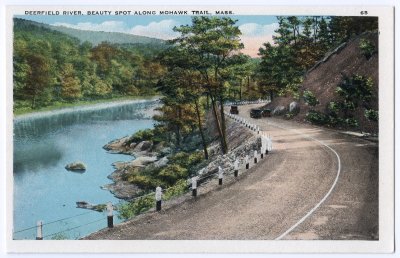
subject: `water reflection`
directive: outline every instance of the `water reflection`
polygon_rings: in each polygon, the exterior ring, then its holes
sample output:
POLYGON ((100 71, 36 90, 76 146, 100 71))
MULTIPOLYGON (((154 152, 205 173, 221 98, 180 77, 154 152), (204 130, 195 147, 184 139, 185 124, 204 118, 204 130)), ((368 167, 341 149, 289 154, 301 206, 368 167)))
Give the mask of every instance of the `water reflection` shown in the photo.
MULTIPOLYGON (((152 127, 154 122, 150 119, 158 102, 154 101, 137 103, 91 108, 70 112, 56 112, 19 118, 14 120, 14 229, 20 229, 29 228, 36 224, 36 220, 51 221, 81 213, 83 211, 76 208, 76 201, 82 200, 97 204, 110 201, 114 203, 120 202, 109 191, 103 190, 99 187, 111 183, 107 176, 113 171, 112 162, 132 160, 131 156, 107 153, 102 147, 108 142, 114 139, 129 135, 139 130, 152 127), (86 172, 81 174, 67 171, 65 165, 78 160, 83 161, 87 166, 86 172)), ((69 232, 69 239, 76 235, 83 236, 104 227, 105 223, 101 222, 80 228, 69 232)), ((102 214, 95 212, 85 216, 76 218, 68 222, 67 228, 73 227, 101 218, 102 214)), ((31 239, 35 236, 30 231, 14 234, 14 239, 31 239)), ((58 224, 46 226, 46 234, 56 232, 63 228, 58 224)))

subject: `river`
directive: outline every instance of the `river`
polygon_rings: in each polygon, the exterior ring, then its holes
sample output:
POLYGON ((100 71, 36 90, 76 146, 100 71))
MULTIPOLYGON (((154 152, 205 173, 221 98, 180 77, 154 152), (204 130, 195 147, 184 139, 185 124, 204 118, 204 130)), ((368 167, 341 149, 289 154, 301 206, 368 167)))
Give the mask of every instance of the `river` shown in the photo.
MULTIPOLYGON (((108 190, 101 190, 101 186, 112 182, 106 177, 113 171, 112 162, 132 160, 132 156, 108 153, 102 147, 111 140, 130 135, 139 130, 153 127, 154 123, 151 118, 158 103, 156 99, 149 100, 138 100, 110 103, 20 116, 14 119, 14 139, 13 200, 14 211, 13 215, 14 239, 35 239, 36 235, 35 225, 39 220, 43 221, 43 233, 44 239, 77 239, 107 226, 106 213, 98 212, 76 208, 76 201, 85 201, 95 204, 110 202, 117 204, 120 200, 114 197, 108 190), (84 173, 70 172, 65 169, 65 165, 77 161, 83 161, 88 168, 84 173)), ((121 222, 114 216, 114 223, 121 222)))

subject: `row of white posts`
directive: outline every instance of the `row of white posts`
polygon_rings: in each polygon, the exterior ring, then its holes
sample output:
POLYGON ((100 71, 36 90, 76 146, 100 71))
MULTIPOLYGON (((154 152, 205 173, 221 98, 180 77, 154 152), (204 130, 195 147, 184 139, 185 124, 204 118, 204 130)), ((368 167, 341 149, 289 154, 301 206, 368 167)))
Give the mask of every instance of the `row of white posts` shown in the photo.
MULTIPOLYGON (((225 112, 225 114, 236 122, 255 132, 261 136, 261 141, 260 158, 263 159, 265 154, 266 156, 272 149, 272 140, 271 136, 264 131, 260 131, 260 127, 254 124, 252 124, 245 119, 235 115, 225 112)), ((108 228, 113 228, 113 206, 110 201, 107 205, 107 224, 108 228)), ((156 211, 161 211, 162 197, 162 188, 157 186, 155 193, 156 207, 156 211)), ((197 182, 199 179, 198 175, 190 179, 192 191, 192 196, 197 197, 197 182)), ((37 221, 37 240, 43 240, 43 221, 37 221)), ((224 174, 224 169, 219 166, 218 169, 218 184, 222 186, 224 174)), ((234 177, 238 176, 240 162, 237 158, 234 163, 234 177)), ((248 154, 243 159, 246 170, 250 168, 250 158, 248 154)), ((253 158, 254 164, 258 164, 258 151, 254 150, 253 158)), ((243 103, 252 104, 248 101, 243 103)))
POLYGON ((230 102, 226 102, 225 105, 243 105, 256 104, 267 103, 271 101, 267 98, 268 99, 261 99, 250 101, 238 101, 230 102))

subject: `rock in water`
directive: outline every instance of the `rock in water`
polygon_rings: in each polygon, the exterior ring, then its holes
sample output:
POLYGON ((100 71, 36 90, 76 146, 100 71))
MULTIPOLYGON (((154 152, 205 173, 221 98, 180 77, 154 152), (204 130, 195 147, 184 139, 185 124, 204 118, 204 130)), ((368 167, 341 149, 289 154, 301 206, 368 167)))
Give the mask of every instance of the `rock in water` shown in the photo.
POLYGON ((83 162, 77 161, 78 162, 74 162, 66 165, 65 168, 67 170, 71 171, 75 171, 84 172, 86 169, 86 167, 84 163, 83 162))

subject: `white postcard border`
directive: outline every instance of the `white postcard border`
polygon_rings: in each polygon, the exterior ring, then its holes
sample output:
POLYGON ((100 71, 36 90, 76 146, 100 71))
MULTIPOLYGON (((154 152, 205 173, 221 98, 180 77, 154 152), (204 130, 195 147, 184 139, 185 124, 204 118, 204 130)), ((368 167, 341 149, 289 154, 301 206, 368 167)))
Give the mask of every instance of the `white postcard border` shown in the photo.
MULTIPOLYGON (((220 240, 216 241, 179 240, 173 241, 164 240, 160 241, 128 241, 84 240, 80 241, 72 240, 62 240, 56 241, 12 240, 12 195, 13 191, 12 166, 12 120, 12 16, 18 14, 24 14, 24 10, 41 10, 45 7, 48 10, 115 10, 134 9, 133 6, 124 5, 114 6, 26 6, 8 6, 6 11, 7 27, 6 33, 7 47, 6 85, 7 136, 6 142, 7 152, 6 176, 7 184, 6 194, 7 220, 7 252, 26 252, 30 253, 49 252, 55 253, 64 252, 116 253, 133 252, 168 253, 172 252, 201 253, 205 252, 210 253, 262 253, 266 252, 281 253, 301 253, 305 252, 338 253, 385 253, 394 251, 394 20, 392 7, 371 6, 343 7, 332 7, 288 6, 284 7, 270 6, 189 6, 173 6, 174 10, 206 9, 211 11, 223 9, 228 9, 233 11, 235 15, 324 15, 359 16, 361 10, 367 10, 370 16, 379 16, 379 47, 379 110, 380 114, 379 163, 379 241, 359 241, 355 240, 337 241, 321 241, 317 240, 307 241, 299 240, 261 241, 246 240, 240 241, 235 240, 227 241, 220 240)), ((166 7, 171 10, 171 6, 146 6, 146 10, 159 10, 166 7)))

